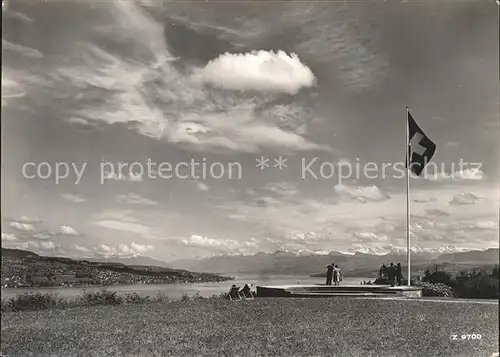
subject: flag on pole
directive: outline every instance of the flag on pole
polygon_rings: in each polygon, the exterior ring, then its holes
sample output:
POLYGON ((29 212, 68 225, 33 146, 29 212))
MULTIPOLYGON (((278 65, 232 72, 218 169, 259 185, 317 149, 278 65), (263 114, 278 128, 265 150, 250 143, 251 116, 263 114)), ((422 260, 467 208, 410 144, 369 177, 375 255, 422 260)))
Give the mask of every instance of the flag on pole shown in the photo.
POLYGON ((408 144, 410 167, 411 171, 419 177, 424 168, 434 155, 436 149, 436 145, 421 129, 408 111, 408 144))

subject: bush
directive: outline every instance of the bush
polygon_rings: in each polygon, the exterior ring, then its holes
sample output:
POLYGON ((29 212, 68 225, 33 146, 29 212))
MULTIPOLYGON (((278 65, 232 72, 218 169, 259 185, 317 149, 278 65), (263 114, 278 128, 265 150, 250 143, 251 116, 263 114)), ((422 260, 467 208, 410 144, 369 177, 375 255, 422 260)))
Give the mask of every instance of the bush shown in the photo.
POLYGON ((455 286, 455 282, 452 278, 451 274, 439 269, 436 265, 433 270, 426 269, 424 273, 424 277, 422 278, 422 282, 437 284, 439 283, 444 284, 450 287, 454 287, 455 286))
POLYGON ((84 305, 117 305, 123 303, 123 298, 117 295, 117 292, 111 292, 103 289, 99 292, 91 292, 93 291, 84 292, 79 301, 84 305))
POLYGON ((422 287, 422 294, 423 296, 446 297, 454 297, 453 290, 450 286, 440 283, 418 282, 416 282, 415 285, 416 286, 422 287))
POLYGON ((191 299, 191 298, 187 293, 183 293, 185 294, 182 294, 181 299, 181 301, 190 301, 191 299))
POLYGON ((36 310, 52 308, 59 307, 59 308, 68 306, 69 304, 67 301, 60 297, 55 294, 45 293, 47 294, 35 293, 23 293, 25 294, 18 295, 7 300, 2 300, 2 311, 17 311, 36 310))
POLYGON ((474 271, 470 273, 462 272, 456 276, 455 297, 468 298, 472 298, 495 299, 499 297, 499 288, 498 267, 497 270, 494 269, 491 275, 484 271, 478 272, 474 271))
POLYGON ((142 297, 138 294, 134 292, 135 293, 129 293, 125 294, 125 303, 129 303, 127 304, 134 303, 142 303, 149 302, 151 301, 149 296, 143 297, 142 297))

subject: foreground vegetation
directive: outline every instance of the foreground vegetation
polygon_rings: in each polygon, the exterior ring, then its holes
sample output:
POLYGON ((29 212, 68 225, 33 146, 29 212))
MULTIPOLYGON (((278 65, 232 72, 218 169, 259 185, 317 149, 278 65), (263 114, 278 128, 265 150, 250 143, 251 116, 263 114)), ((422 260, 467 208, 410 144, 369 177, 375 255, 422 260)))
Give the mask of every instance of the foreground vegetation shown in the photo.
MULTIPOLYGON (((147 296, 143 297, 136 293, 127 293, 122 296, 115 292, 108 291, 104 288, 97 292, 91 291, 85 292, 79 297, 72 299, 66 299, 61 297, 56 293, 26 293, 17 295, 8 299, 2 299, 1 304, 1 312, 11 312, 41 310, 50 309, 62 309, 100 305, 111 305, 134 304, 151 303, 156 302, 163 303, 171 301, 159 292, 155 297, 147 296)), ((202 300, 207 299, 197 293, 192 296, 185 294, 182 296, 181 301, 198 300, 202 300)), ((223 293, 219 295, 214 295, 208 299, 228 299, 229 293, 223 293)))
POLYGON ((227 356, 375 356, 490 356, 498 350, 498 304, 482 304, 360 299, 339 298, 319 299, 263 299, 236 302, 219 299, 202 299, 195 301, 156 302, 145 304, 102 305, 59 310, 27 311, 2 314, 2 354, 10 356, 40 355, 45 356, 227 356), (451 341, 450 334, 481 334, 481 340, 451 341))
MULTIPOLYGON (((493 267, 491 271, 483 270, 462 271, 454 276, 450 273, 436 266, 431 269, 427 268, 421 281, 412 281, 412 285, 422 287, 423 296, 437 296, 463 298, 496 299, 500 298, 499 285, 500 280, 499 265, 493 267)), ((375 280, 374 284, 388 284, 389 282, 386 276, 382 272, 382 267, 379 272, 379 277, 375 280)), ((403 278, 403 284, 406 285, 407 280, 403 278)))

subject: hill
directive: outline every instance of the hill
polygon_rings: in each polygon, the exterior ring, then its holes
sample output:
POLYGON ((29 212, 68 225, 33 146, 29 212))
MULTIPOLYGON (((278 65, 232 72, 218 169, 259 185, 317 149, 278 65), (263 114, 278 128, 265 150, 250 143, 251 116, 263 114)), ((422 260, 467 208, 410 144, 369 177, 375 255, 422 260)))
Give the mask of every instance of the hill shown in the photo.
POLYGON ((2 248, 1 283, 3 287, 55 286, 92 285, 131 284, 186 283, 219 281, 230 280, 231 278, 208 273, 195 273, 185 270, 174 269, 163 267, 144 265, 128 265, 117 262, 92 262, 88 260, 77 260, 61 257, 51 257, 41 256, 28 251, 2 248))

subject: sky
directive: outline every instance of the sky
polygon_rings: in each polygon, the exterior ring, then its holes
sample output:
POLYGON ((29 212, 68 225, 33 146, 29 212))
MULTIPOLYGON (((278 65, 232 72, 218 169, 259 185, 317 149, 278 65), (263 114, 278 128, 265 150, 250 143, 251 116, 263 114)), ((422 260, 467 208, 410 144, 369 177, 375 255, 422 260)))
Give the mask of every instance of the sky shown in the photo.
POLYGON ((412 250, 444 252, 498 247, 499 187, 499 90, 498 5, 493 1, 473 0, 456 2, 256 3, 162 3, 119 1, 88 4, 64 2, 17 2, 4 7, 2 87, 2 246, 30 250, 41 254, 77 257, 146 255, 166 261, 223 254, 250 254, 280 250, 324 254, 330 251, 383 253, 406 249, 406 181, 404 173, 406 106, 425 133, 437 144, 437 151, 423 176, 410 178, 412 250))

